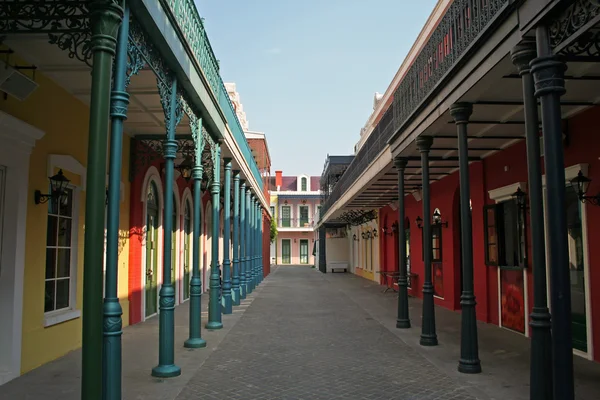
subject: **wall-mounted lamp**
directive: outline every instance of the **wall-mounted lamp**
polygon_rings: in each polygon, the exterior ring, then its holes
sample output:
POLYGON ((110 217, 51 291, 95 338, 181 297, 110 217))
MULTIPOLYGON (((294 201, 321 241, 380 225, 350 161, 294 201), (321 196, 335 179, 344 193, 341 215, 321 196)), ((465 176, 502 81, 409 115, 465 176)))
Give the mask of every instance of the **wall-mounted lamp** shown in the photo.
POLYGON ((519 187, 516 192, 512 193, 512 198, 515 199, 518 207, 525 210, 527 209, 526 202, 526 193, 519 187))
POLYGON ((595 196, 587 196, 586 194, 588 190, 591 179, 584 175, 580 169, 577 176, 571 180, 571 184, 573 188, 577 194, 580 201, 584 203, 588 202, 594 205, 600 205, 600 193, 595 196))
POLYGON ((383 235, 387 235, 392 236, 397 233, 398 229, 398 223, 396 222, 395 221, 392 225, 391 229, 390 229, 386 226, 383 227, 382 230, 383 235))
POLYGON ((423 227, 422 222, 423 224, 423 221, 421 217, 419 216, 417 216, 416 220, 416 224, 419 229, 422 229, 423 227))
POLYGON ((175 168, 179 171, 181 175, 188 183, 191 178, 192 174, 192 170, 194 166, 193 160, 188 156, 186 156, 182 162, 178 165, 175 168))
POLYGON ((61 196, 63 195, 68 184, 71 181, 65 177, 63 173, 62 169, 60 169, 57 174, 48 178, 50 180, 51 188, 51 194, 42 194, 40 190, 36 190, 34 193, 34 198, 35 204, 42 204, 46 202, 51 199, 57 200, 61 196))
POLYGON ((437 225, 446 227, 447 229, 448 225, 448 221, 442 221, 441 213, 440 212, 438 208, 437 207, 434 211, 432 218, 432 221, 433 225, 437 225))

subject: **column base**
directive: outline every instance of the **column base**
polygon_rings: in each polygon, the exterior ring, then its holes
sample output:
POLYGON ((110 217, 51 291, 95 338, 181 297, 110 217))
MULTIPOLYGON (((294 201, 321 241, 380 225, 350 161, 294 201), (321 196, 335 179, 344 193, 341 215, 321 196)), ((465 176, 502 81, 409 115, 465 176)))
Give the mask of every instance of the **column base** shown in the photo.
POLYGON ((420 338, 420 345, 425 346, 437 346, 438 342, 437 335, 433 334, 434 335, 426 334, 422 334, 420 338))
POLYGON ((459 362, 458 368, 457 368, 459 372, 469 374, 474 374, 481 373, 482 371, 480 360, 466 360, 460 359, 459 362))
POLYGON ((411 324, 409 319, 402 320, 398 319, 396 323, 396 328, 402 329, 406 329, 411 328, 411 324))
POLYGON ((164 378, 175 377, 181 375, 181 368, 173 364, 174 365, 160 365, 153 368, 152 371, 151 375, 155 377, 160 377, 164 378))
POLYGON ((207 342, 204 339, 200 338, 189 338, 191 339, 187 339, 184 343, 184 348, 203 348, 207 346, 207 342))
POLYGON ((223 328, 223 324, 221 322, 217 322, 213 321, 214 322, 208 322, 205 327, 206 329, 211 330, 218 330, 223 328))

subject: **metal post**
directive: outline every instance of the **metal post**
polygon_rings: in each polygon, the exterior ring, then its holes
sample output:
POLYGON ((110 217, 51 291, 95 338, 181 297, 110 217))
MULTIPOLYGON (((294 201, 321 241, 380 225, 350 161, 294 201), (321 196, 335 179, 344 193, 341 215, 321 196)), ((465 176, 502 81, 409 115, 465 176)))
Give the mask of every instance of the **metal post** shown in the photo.
POLYGON ((240 223, 239 219, 240 197, 240 172, 236 170, 234 173, 234 187, 233 191, 234 195, 234 204, 233 227, 233 268, 232 291, 232 295, 233 305, 240 305, 240 262, 239 258, 240 250, 240 228, 239 230, 240 223))
POLYGON ((478 338, 476 314, 476 302, 474 292, 472 234, 472 226, 470 206, 470 197, 468 146, 467 127, 472 111, 472 105, 468 103, 455 103, 450 108, 450 112, 457 126, 458 137, 460 189, 461 245, 463 280, 463 290, 461 296, 461 354, 458 366, 458 371, 464 373, 480 373, 482 369, 478 354, 478 338))
POLYGON ((433 138, 429 136, 421 136, 417 138, 417 145, 421 154, 422 169, 423 193, 423 242, 424 264, 425 274, 423 286, 422 325, 422 331, 420 340, 420 344, 424 346, 434 346, 438 344, 435 322, 435 311, 433 294, 432 275, 432 263, 431 259, 432 255, 431 227, 430 193, 429 170, 429 152, 433 142, 433 138))
POLYGON ((253 195, 251 195, 250 210, 250 219, 251 223, 250 228, 250 241, 249 274, 250 274, 249 281, 250 291, 253 291, 255 288, 255 264, 256 254, 255 250, 256 234, 255 228, 256 222, 256 217, 255 200, 253 195))
POLYGON ((247 279, 246 275, 247 261, 247 239, 246 196, 246 185, 244 180, 241 180, 240 195, 240 299, 245 299, 247 291, 247 279))
POLYGON ((175 289, 172 283, 171 271, 172 253, 172 242, 174 229, 172 216, 174 206, 173 202, 174 182, 174 161, 177 149, 177 141, 175 140, 176 112, 178 106, 177 91, 177 79, 173 78, 170 92, 169 111, 169 117, 167 121, 167 137, 163 145, 165 162, 164 211, 165 217, 163 221, 164 232, 163 243, 163 268, 162 283, 159 295, 159 365, 153 368, 152 375, 158 377, 173 377, 181 374, 181 369, 174 364, 174 323, 175 289))
POLYGON ((122 157, 123 123, 126 118, 129 101, 129 96, 126 91, 127 57, 127 51, 129 27, 129 8, 125 7, 123 21, 119 31, 118 40, 116 50, 114 84, 111 96, 111 105, 110 109, 111 123, 109 175, 107 229, 105 295, 103 307, 103 322, 102 395, 103 400, 121 399, 122 391, 121 371, 122 367, 122 308, 119 302, 118 293, 118 267, 120 192, 122 157))
POLYGON ((251 270, 252 266, 252 231, 251 229, 252 225, 251 202, 251 190, 249 186, 246 189, 246 213, 247 217, 246 236, 246 268, 246 293, 249 294, 252 292, 252 274, 251 270))
POLYGON ((558 57, 552 54, 547 27, 542 25, 536 28, 537 56, 530 64, 535 83, 535 96, 540 98, 542 118, 542 126, 544 145, 544 161, 546 176, 547 200, 547 214, 553 217, 547 219, 548 227, 549 260, 551 279, 552 320, 551 318, 553 357, 553 398, 563 400, 572 400, 574 396, 574 387, 571 318, 571 301, 566 213, 564 160, 562 138, 560 98, 565 92, 564 83, 564 73, 567 67, 558 57))
POLYGON ((540 150, 538 109, 533 78, 531 74, 530 63, 537 54, 534 40, 525 40, 511 51, 512 61, 518 68, 522 78, 526 135, 528 171, 531 239, 532 245, 533 306, 530 324, 531 329, 530 400, 552 400, 552 350, 551 317, 547 302, 545 243, 542 184, 540 162, 540 150))
POLYGON ((86 211, 85 216, 83 298, 82 343, 82 370, 81 397, 87 400, 98 400, 102 398, 103 321, 101 317, 103 312, 102 295, 102 274, 104 259, 104 228, 106 185, 106 163, 108 136, 112 61, 115 54, 118 30, 123 18, 123 8, 115 1, 92 1, 88 5, 92 35, 90 45, 93 56, 92 81, 91 86, 87 165, 86 211))
POLYGON ((192 276, 190 282, 189 328, 189 337, 184 343, 184 347, 189 348, 201 348, 206 347, 206 342, 201 336, 201 312, 202 280, 200 270, 200 244, 202 199, 201 186, 203 174, 202 155, 204 144, 202 140, 202 119, 198 118, 196 122, 191 124, 192 130, 196 130, 195 157, 195 164, 192 172, 193 184, 193 219, 192 276))
POLYGON ((253 282, 255 289, 258 285, 258 278, 259 256, 259 227, 258 220, 259 216, 258 199, 255 198, 254 203, 254 213, 255 217, 254 219, 255 223, 254 230, 254 236, 255 240, 254 249, 255 254, 254 259, 253 278, 253 282))
POLYGON ((232 167, 230 158, 224 158, 224 209, 223 258, 223 291, 222 296, 223 314, 232 314, 232 291, 231 272, 230 249, 231 225, 231 173, 232 167))
POLYGON ((214 162, 213 181, 211 186, 212 202, 212 264, 210 277, 209 310, 209 319, 207 323, 206 328, 210 330, 215 330, 223 328, 220 299, 221 286, 220 281, 219 248, 220 224, 219 218, 220 196, 220 157, 221 149, 218 143, 215 150, 216 154, 213 158, 214 162))
POLYGON ((259 202, 259 255, 258 282, 259 284, 263 281, 264 275, 263 256, 264 236, 263 210, 259 202))
POLYGON ((396 327, 405 329, 412 327, 409 316, 408 293, 407 264, 406 243, 405 211, 404 186, 405 186, 404 177, 407 160, 402 158, 395 158, 394 163, 398 173, 398 225, 399 267, 399 275, 398 284, 399 288, 398 297, 398 306, 396 327))

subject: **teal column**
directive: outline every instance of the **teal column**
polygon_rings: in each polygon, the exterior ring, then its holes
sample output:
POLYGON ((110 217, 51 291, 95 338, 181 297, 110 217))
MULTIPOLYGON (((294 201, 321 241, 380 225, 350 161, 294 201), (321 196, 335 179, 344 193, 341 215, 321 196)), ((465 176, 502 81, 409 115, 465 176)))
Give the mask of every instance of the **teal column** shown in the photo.
POLYGON ((259 285, 263 280, 264 275, 263 256, 264 234, 264 223, 263 218, 264 220, 263 209, 259 204, 259 264, 258 273, 259 271, 258 279, 259 285))
POLYGON ((247 224, 246 213, 246 194, 245 196, 246 188, 245 180, 241 180, 241 185, 239 193, 240 199, 240 265, 240 299, 245 299, 247 291, 246 264, 246 259, 247 249, 246 244, 247 240, 246 229, 247 224))
POLYGON ((202 152, 204 145, 202 138, 202 119, 198 118, 196 121, 192 121, 190 125, 195 133, 195 164, 192 171, 193 185, 193 228, 192 239, 193 243, 192 248, 192 276, 190 282, 189 326, 189 337, 184 343, 184 348, 201 348, 206 347, 206 342, 201 336, 201 311, 202 281, 200 271, 200 244, 201 222, 201 213, 202 201, 201 184, 203 175, 202 156, 202 152))
POLYGON ((252 225, 251 204, 251 191, 250 187, 246 187, 246 213, 247 217, 246 232, 246 259, 245 263, 246 285, 246 293, 249 294, 251 293, 253 288, 251 284, 252 278, 252 257, 251 248, 252 242, 251 229, 252 225))
POLYGON ((261 281, 261 274, 262 266, 261 268, 262 252, 262 209, 260 204, 260 200, 257 199, 257 257, 256 280, 257 287, 261 281))
POLYGON ((250 285, 253 291, 256 287, 256 201, 253 194, 252 196, 251 205, 252 226, 251 224, 251 270, 250 285))
POLYGON ((129 96, 126 90, 126 80, 128 59, 127 54, 129 26, 129 8, 125 7, 123 21, 119 31, 116 50, 115 69, 110 111, 111 123, 109 176, 108 199, 105 294, 103 309, 102 386, 102 399, 107 400, 121 399, 122 389, 121 371, 122 367, 122 308, 119 302, 118 293, 118 259, 119 237, 120 192, 122 158, 122 145, 123 123, 126 118, 129 101, 129 96))
MULTIPOLYGON (((181 375, 181 369, 174 362, 174 324, 175 290, 172 283, 171 270, 172 255, 173 221, 172 217, 174 206, 173 202, 174 182, 174 161, 178 146, 175 136, 176 122, 177 118, 176 113, 178 105, 177 92, 177 79, 173 77, 170 94, 167 123, 167 138, 163 144, 165 164, 164 203, 163 234, 163 267, 162 284, 159 294, 159 364, 152 369, 152 376, 159 377, 172 377, 181 375)), ((165 89, 163 83, 158 84, 165 89)))
POLYGON ((239 255, 240 251, 239 246, 239 210, 240 204, 239 200, 240 196, 240 171, 234 171, 234 176, 233 180, 234 184, 233 195, 234 193, 233 222, 233 267, 232 290, 232 299, 233 305, 240 305, 240 274, 239 255))
POLYGON ((255 288, 258 286, 258 272, 259 242, 258 231, 259 227, 258 220, 259 216, 258 207, 258 201, 255 197, 253 205, 254 209, 254 251, 253 274, 253 284, 255 288))
POLYGON ((232 291, 231 272, 230 249, 231 225, 231 181, 232 167, 230 158, 224 158, 224 224, 223 253, 224 257, 223 262, 223 289, 222 298, 223 314, 232 314, 232 291))
POLYGON ((106 169, 112 64, 117 42, 117 34, 123 18, 123 10, 119 3, 110 0, 98 1, 88 3, 91 33, 90 46, 93 56, 93 66, 91 75, 91 86, 87 165, 87 188, 85 208, 85 221, 83 281, 82 355, 82 367, 81 398, 88 400, 98 400, 102 398, 103 332, 103 318, 102 290, 104 254, 104 228, 106 185, 106 169))
POLYGON ((217 154, 213 157, 214 167, 214 175, 211 187, 212 203, 212 263, 209 288, 210 288, 209 301, 209 319, 206 326, 207 329, 214 330, 221 329, 223 326, 222 322, 221 305, 219 300, 221 287, 220 280, 219 250, 220 224, 219 212, 220 204, 220 157, 221 149, 218 143, 215 151, 217 154))

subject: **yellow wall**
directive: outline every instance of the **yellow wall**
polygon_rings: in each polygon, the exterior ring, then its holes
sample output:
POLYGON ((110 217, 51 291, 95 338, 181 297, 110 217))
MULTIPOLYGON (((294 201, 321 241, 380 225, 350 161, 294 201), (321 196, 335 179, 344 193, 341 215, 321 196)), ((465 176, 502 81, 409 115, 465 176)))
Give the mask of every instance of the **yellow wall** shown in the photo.
MULTIPOLYGON (((49 186, 47 164, 49 154, 70 155, 86 167, 87 155, 89 107, 80 101, 38 71, 35 81, 41 86, 26 100, 21 102, 10 96, 5 100, 0 96, 0 109, 44 131, 45 135, 35 146, 30 160, 25 269, 23 295, 22 374, 63 355, 81 346, 81 317, 56 325, 44 328, 45 252, 47 221, 47 206, 34 204, 34 190, 39 189, 44 193, 49 186)), ((76 308, 81 310, 82 305, 85 207, 85 191, 81 191, 80 196, 78 244, 78 263, 76 308)), ((119 295, 124 310, 123 319, 124 326, 128 323, 128 243, 125 235, 119 257, 119 295)), ((122 232, 128 234, 129 220, 129 182, 127 178, 129 163, 129 138, 124 138, 122 181, 125 185, 124 202, 121 203, 121 213, 120 224, 122 232)), ((76 184, 81 182, 81 178, 71 171, 64 170, 64 174, 76 184)), ((23 63, 15 57, 14 62, 23 63)))

